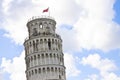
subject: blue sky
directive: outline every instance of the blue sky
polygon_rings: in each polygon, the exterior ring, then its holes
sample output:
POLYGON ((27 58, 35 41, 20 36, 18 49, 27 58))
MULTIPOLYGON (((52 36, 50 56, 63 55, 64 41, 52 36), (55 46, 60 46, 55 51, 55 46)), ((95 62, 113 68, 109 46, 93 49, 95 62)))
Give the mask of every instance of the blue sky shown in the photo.
POLYGON ((47 2, 44 0, 25 0, 27 1, 21 0, 1 0, 0 7, 0 61, 0 80, 25 80, 25 76, 24 69, 25 71, 24 54, 24 50, 23 43, 25 39, 28 35, 26 24, 28 20, 29 19, 33 16, 49 15, 46 13, 42 14, 42 10, 46 9, 48 6, 52 17, 54 17, 57 22, 57 28, 56 32, 61 35, 61 36, 63 40, 63 48, 65 56, 65 61, 67 80, 120 80, 120 36, 119 38, 120 32, 120 0, 48 0, 47 2))

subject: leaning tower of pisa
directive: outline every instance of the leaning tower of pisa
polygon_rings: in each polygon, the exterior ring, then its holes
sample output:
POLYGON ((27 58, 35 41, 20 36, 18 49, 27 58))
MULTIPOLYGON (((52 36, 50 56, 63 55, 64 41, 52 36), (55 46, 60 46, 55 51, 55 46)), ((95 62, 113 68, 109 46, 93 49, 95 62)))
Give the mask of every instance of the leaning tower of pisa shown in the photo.
POLYGON ((55 30, 56 28, 56 22, 52 17, 46 16, 42 16, 40 17, 34 17, 28 21, 27 26, 29 34, 28 38, 25 40, 24 45, 25 49, 25 53, 26 71, 26 76, 27 80, 66 80, 66 75, 64 63, 64 55, 62 49, 62 40, 60 36, 61 35, 56 34, 55 30))

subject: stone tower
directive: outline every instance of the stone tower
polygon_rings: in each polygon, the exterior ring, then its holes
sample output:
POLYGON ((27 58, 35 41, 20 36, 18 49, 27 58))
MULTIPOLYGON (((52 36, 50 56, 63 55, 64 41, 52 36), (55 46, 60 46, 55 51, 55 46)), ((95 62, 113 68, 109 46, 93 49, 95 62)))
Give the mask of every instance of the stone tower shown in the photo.
POLYGON ((56 21, 52 18, 48 16, 44 16, 40 17, 34 17, 30 20, 28 21, 27 26, 29 34, 29 37, 25 40, 24 45, 25 49, 25 53, 26 69, 26 76, 27 80, 66 80, 66 75, 64 63, 64 55, 62 51, 62 40, 60 36, 55 32, 56 26, 56 21))

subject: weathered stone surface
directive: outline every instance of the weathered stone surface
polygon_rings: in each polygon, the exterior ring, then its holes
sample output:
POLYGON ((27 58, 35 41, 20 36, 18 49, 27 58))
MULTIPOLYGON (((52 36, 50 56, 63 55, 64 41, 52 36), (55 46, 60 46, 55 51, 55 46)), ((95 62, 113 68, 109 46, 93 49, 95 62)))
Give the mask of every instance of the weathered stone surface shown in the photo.
POLYGON ((56 22, 55 20, 48 17, 44 17, 40 18, 35 18, 29 21, 27 24, 29 34, 29 38, 25 40, 24 45, 25 49, 25 53, 26 69, 26 74, 27 80, 66 80, 66 75, 64 63, 64 55, 62 49, 62 41, 61 37, 57 34, 55 32, 56 26, 56 22))

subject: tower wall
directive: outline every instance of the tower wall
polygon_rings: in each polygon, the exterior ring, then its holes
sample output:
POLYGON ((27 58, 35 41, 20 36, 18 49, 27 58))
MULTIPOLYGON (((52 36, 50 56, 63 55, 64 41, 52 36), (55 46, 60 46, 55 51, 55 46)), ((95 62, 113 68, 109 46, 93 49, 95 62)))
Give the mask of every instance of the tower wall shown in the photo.
POLYGON ((65 72, 64 59, 64 55, 62 51, 62 41, 61 37, 57 34, 55 33, 56 25, 56 21, 50 18, 45 18, 41 17, 43 18, 37 18, 30 21, 27 24, 29 34, 29 38, 24 42, 25 52, 26 69, 26 74, 27 80, 66 80, 65 72))

